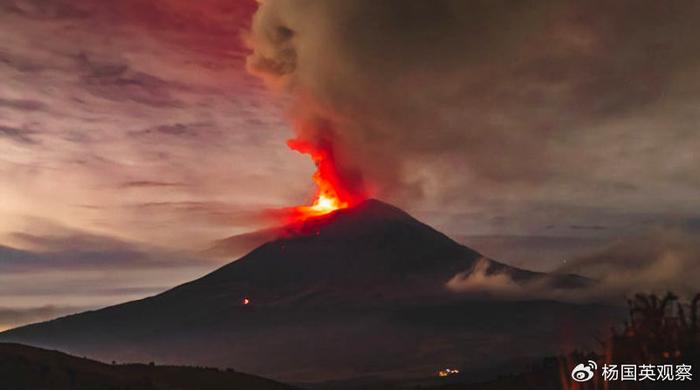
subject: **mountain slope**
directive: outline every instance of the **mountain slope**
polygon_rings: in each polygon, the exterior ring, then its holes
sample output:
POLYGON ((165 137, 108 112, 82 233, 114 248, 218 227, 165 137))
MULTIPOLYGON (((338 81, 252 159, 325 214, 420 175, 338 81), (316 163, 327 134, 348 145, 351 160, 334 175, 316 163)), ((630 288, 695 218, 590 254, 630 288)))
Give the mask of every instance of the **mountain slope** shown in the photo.
MULTIPOLYGON (((198 289, 211 293, 213 289, 219 288, 231 294, 235 285, 240 295, 255 297, 256 305, 300 304, 321 303, 354 303, 362 305, 383 304, 405 297, 415 303, 416 299, 440 296, 441 303, 446 298, 445 283, 457 273, 470 271, 482 257, 479 253, 455 242, 443 234, 416 220, 401 210, 376 200, 369 200, 350 210, 342 210, 329 216, 308 221, 303 224, 290 226, 277 232, 283 237, 263 245, 246 256, 197 281, 175 289, 171 293, 186 294, 198 289)), ((488 274, 505 273, 517 282, 531 281, 544 275, 507 266, 488 259, 488 274)), ((580 287, 591 282, 571 274, 549 278, 558 287, 580 287)))
POLYGON ((502 358, 494 355, 488 340, 505 345, 511 354, 531 354, 534 348, 547 351, 587 335, 589 328, 569 321, 578 318, 610 318, 611 309, 544 302, 522 303, 479 301, 446 289, 446 283, 457 274, 467 274, 487 260, 486 274, 505 274, 517 284, 539 279, 561 287, 574 288, 590 282, 577 276, 549 277, 481 258, 479 253, 461 245, 395 207, 371 199, 355 207, 284 228, 284 235, 255 249, 247 255, 199 279, 150 298, 16 329, 0 334, 0 339, 50 347, 106 360, 133 360, 237 367, 245 371, 285 380, 316 380, 363 375, 401 375, 432 372, 437 364, 465 364, 472 360, 479 364, 502 358), (565 341, 551 340, 553 334, 567 332, 565 341))

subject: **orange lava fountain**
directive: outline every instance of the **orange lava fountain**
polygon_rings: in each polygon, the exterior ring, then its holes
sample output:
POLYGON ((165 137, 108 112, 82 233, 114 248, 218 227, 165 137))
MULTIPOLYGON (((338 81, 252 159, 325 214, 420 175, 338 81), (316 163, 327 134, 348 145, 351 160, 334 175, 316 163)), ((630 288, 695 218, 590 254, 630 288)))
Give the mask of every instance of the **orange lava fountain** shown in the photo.
POLYGON ((322 144, 318 145, 299 139, 292 139, 287 142, 288 146, 292 149, 304 154, 309 154, 316 165, 317 169, 313 176, 317 189, 313 202, 310 206, 299 206, 294 208, 294 219, 299 220, 303 220, 331 213, 337 210, 350 207, 365 198, 354 190, 346 187, 345 183, 341 180, 341 176, 337 170, 332 149, 329 145, 322 144))

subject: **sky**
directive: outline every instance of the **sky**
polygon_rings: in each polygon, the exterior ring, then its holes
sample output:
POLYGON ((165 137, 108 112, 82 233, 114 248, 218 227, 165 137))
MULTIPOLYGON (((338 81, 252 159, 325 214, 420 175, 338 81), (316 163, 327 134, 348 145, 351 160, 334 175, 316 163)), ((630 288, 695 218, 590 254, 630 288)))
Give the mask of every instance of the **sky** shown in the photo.
POLYGON ((272 225, 275 210, 308 202, 313 193, 313 162, 285 146, 294 137, 317 143, 331 141, 343 171, 361 180, 372 195, 400 206, 449 235, 500 261, 531 269, 579 271, 602 262, 628 273, 641 269, 644 274, 628 277, 640 286, 679 285, 696 276, 700 211, 700 46, 697 40, 700 5, 691 1, 542 2, 380 1, 268 0, 260 4, 245 0, 121 0, 8 0, 0 3, 0 328, 151 295, 204 274, 231 260, 206 252, 216 241, 272 225), (648 273, 671 256, 678 261, 660 280, 648 273))

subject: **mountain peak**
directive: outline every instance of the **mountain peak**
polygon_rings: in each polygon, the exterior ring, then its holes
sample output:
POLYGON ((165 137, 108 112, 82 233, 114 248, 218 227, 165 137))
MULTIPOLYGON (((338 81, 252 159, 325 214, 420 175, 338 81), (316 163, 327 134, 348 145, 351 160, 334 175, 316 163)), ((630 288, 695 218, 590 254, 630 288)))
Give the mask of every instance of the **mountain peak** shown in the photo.
POLYGON ((309 236, 318 236, 322 233, 325 238, 335 235, 339 239, 351 239, 359 234, 364 236, 374 233, 379 233, 390 225, 401 225, 417 227, 426 226, 401 209, 379 200, 370 198, 351 207, 337 210, 327 214, 293 222, 288 224, 233 236, 214 242, 213 246, 205 252, 211 255, 227 258, 244 254, 241 248, 246 248, 245 253, 252 249, 265 243, 309 236))
POLYGON ((411 218, 409 214, 397 207, 374 198, 370 198, 361 202, 355 206, 347 209, 339 210, 342 212, 360 214, 371 217, 394 218, 411 218))
POLYGON ((382 226, 400 224, 418 225, 427 226, 421 223, 404 211, 385 202, 375 199, 367 199, 352 207, 338 210, 331 213, 290 224, 282 228, 283 235, 287 238, 308 235, 319 235, 322 231, 326 234, 338 234, 349 237, 373 231, 382 226))

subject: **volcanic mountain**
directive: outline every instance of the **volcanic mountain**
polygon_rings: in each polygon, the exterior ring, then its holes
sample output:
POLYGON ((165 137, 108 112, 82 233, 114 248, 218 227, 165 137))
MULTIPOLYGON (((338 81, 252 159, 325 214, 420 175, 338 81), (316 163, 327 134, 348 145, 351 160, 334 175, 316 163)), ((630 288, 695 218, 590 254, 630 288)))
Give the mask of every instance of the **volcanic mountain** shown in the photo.
POLYGON ((594 328, 604 327, 618 314, 615 308, 541 301, 520 302, 497 300, 456 292, 446 287, 455 276, 467 277, 478 269, 486 275, 501 275, 517 285, 539 282, 555 288, 579 288, 593 282, 573 275, 552 276, 519 269, 482 257, 479 253, 459 244, 397 208, 372 199, 350 208, 280 228, 279 237, 266 243, 241 258, 201 278, 149 298, 14 329, 0 334, 0 340, 53 348, 106 361, 153 361, 171 364, 191 364, 227 367, 287 381, 315 381, 373 375, 382 377, 431 375, 439 367, 476 367, 517 357, 542 355, 592 339, 594 328))

